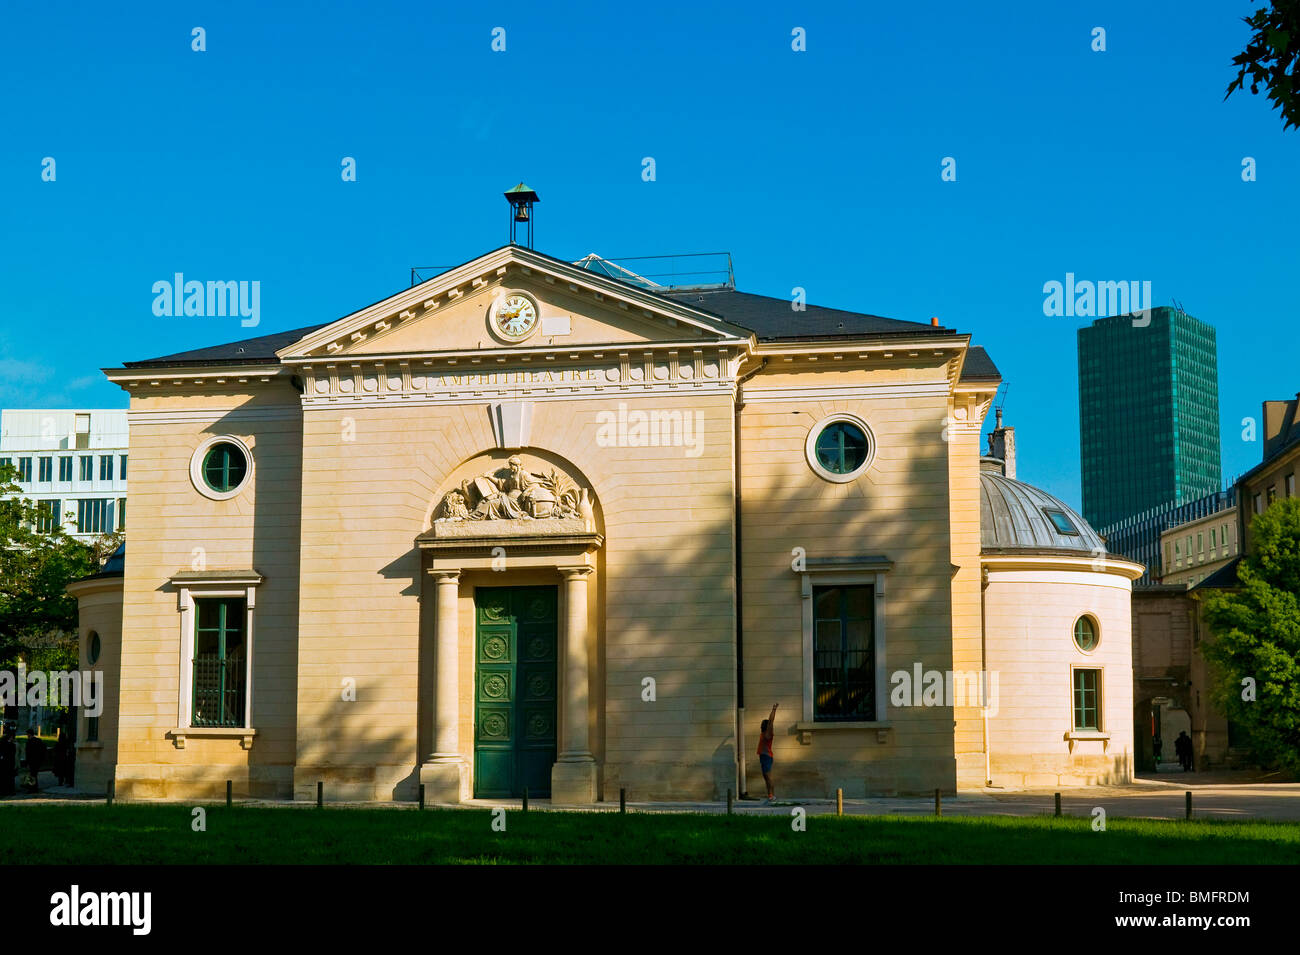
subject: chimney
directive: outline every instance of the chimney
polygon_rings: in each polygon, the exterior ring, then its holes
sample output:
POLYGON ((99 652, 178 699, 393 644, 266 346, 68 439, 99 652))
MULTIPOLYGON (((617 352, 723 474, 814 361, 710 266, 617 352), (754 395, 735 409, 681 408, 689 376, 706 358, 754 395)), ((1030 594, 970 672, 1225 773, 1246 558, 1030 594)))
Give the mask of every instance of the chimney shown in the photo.
POLYGON ((999 407, 995 412, 996 416, 995 428, 989 433, 989 456, 1003 461, 1002 471, 1005 476, 1014 480, 1016 476, 1015 447, 1015 428, 1003 426, 1002 411, 999 407))

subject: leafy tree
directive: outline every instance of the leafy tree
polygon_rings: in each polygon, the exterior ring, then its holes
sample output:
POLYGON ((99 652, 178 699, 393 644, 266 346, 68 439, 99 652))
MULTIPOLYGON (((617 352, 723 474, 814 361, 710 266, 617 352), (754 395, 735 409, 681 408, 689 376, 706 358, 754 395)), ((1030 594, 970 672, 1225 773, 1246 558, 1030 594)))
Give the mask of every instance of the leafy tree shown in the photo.
POLYGON ((48 530, 38 530, 40 514, 35 503, 21 497, 12 465, 0 466, 0 667, 10 668, 20 656, 29 659, 31 649, 55 645, 55 634, 75 632, 77 625, 77 602, 64 589, 69 582, 97 571, 99 566, 94 548, 69 537, 57 524, 48 530))
POLYGON ((1300 498, 1278 500, 1254 518, 1251 529, 1254 550, 1238 564, 1239 591, 1211 590, 1203 598, 1205 618, 1213 637, 1202 644, 1205 657, 1215 665, 1214 699, 1228 718, 1244 727, 1252 738, 1258 757, 1266 763, 1300 772, 1300 498), (1253 681, 1255 699, 1250 698, 1248 681, 1253 681))
POLYGON ((1300 129, 1300 0, 1271 0, 1249 17, 1242 18, 1254 31, 1245 50, 1232 59, 1239 69, 1237 76, 1228 87, 1225 100, 1236 90, 1243 88, 1249 74, 1250 93, 1258 94, 1261 84, 1268 92, 1268 98, 1281 113, 1284 131, 1293 125, 1300 129))

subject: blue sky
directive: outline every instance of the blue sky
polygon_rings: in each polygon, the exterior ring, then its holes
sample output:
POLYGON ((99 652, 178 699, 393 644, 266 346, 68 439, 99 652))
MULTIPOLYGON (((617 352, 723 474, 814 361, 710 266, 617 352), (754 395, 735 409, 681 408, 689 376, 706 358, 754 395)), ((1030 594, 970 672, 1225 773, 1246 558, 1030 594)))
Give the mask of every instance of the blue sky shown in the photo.
POLYGON ((785 298, 799 285, 812 303, 958 327, 988 348, 1009 384, 1006 419, 1017 427, 1021 476, 1079 505, 1075 330, 1090 319, 1043 316, 1043 283, 1066 278, 1151 281, 1156 305, 1176 300, 1218 329, 1225 478, 1257 464, 1261 445, 1242 441, 1241 419, 1300 389, 1295 281, 1300 270, 1300 132, 1286 133, 1262 96, 1222 100, 1253 4, 1228 2, 932 4, 555 4, 275 3, 34 3, 9 0, 0 15, 0 209, 0 406, 125 406, 125 396, 96 371, 126 361, 331 320, 407 286, 411 265, 455 264, 505 243, 504 189, 523 179, 540 192, 536 248, 566 258, 730 250, 741 289, 785 298), (250 331, 231 318, 156 318, 151 286, 178 271, 194 278, 261 281, 261 325, 250 331), (341 181, 342 157, 357 159, 357 182, 341 181), (940 181, 942 158, 956 159, 956 182, 940 181), (192 28, 205 29, 207 52, 191 51, 192 28), (506 28, 506 52, 491 50, 493 27, 506 28), (1242 182, 1242 159, 1256 159, 1257 181, 1242 182), (1091 50, 1093 27, 1106 29, 1106 52, 1091 50), (56 159, 56 181, 41 181, 43 157, 56 159), (807 51, 791 50, 793 28, 805 28, 807 51), (656 181, 641 179, 645 156, 656 160, 656 181))

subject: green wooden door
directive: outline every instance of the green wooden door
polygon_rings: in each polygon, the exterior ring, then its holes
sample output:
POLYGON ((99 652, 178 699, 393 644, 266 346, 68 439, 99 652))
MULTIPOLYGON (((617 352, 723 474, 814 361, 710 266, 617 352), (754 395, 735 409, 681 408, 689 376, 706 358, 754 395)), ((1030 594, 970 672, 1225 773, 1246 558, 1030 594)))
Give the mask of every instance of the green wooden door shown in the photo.
POLYGON ((496 587, 476 589, 476 673, 474 794, 476 798, 518 797, 526 786, 530 796, 550 796, 550 773, 556 758, 557 694, 557 588, 543 587, 496 587))

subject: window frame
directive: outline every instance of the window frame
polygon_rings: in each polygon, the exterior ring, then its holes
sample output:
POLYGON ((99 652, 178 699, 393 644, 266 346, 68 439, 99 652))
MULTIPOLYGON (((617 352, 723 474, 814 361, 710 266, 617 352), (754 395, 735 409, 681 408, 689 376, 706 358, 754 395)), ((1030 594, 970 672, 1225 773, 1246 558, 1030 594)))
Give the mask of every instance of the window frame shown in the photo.
POLYGON ((59 481, 69 483, 73 480, 74 468, 74 456, 70 455, 61 455, 59 458, 59 481))
POLYGON ((76 523, 78 534, 100 534, 109 533, 109 512, 110 500, 99 498, 78 498, 77 502, 78 508, 76 523), (97 514, 99 518, 98 527, 93 526, 97 523, 93 519, 88 522, 82 519, 88 515, 93 516, 97 514), (91 524, 89 528, 82 526, 87 523, 91 524))
POLYGON ((813 669, 814 689, 813 702, 815 722, 859 722, 865 719, 874 719, 878 712, 875 701, 875 658, 874 609, 875 587, 870 583, 844 584, 830 584, 815 581, 813 585, 814 630, 814 654, 813 669), (847 651, 844 645, 847 635, 845 629, 848 619, 845 615, 846 594, 850 589, 865 591, 871 603, 870 619, 871 629, 868 643, 872 669, 870 683, 871 698, 869 712, 838 715, 817 712, 818 706, 817 692, 821 684, 817 680, 818 671, 817 662, 817 624, 827 618, 817 616, 818 591, 839 591, 841 604, 836 619, 840 626, 840 646, 837 652, 840 656, 839 690, 842 694, 847 686, 847 651))
POLYGON ((62 499, 43 499, 37 502, 37 518, 36 531, 40 533, 51 533, 62 527, 61 511, 62 499))
POLYGON ((1069 692, 1069 725, 1071 735, 1098 735, 1107 733, 1104 711, 1104 668, 1099 666, 1072 665, 1070 667, 1069 692), (1076 674, 1082 672, 1092 672, 1096 674, 1095 697, 1096 727, 1081 727, 1076 724, 1076 674))
POLYGON ((178 589, 179 624, 180 634, 176 739, 178 747, 183 748, 186 735, 225 735, 245 737, 245 748, 250 747, 253 732, 252 711, 255 688, 254 677, 256 602, 256 591, 263 578, 254 572, 235 572, 224 574, 197 573, 176 575, 170 582, 178 589), (209 598, 243 599, 245 608, 244 637, 246 650, 244 711, 242 725, 238 727, 206 727, 193 725, 193 660, 196 641, 197 610, 195 600, 209 598))
POLYGON ((255 458, 249 445, 236 436, 223 434, 210 437, 199 445, 192 454, 190 465, 190 477, 192 485, 202 495, 210 500, 221 501, 229 500, 244 492, 253 482, 255 470, 255 458), (207 455, 214 446, 222 443, 231 444, 241 451, 245 458, 245 473, 239 483, 227 491, 218 491, 209 485, 203 472, 207 455))
POLYGON ((1100 622, 1096 614, 1089 612, 1083 612, 1076 617, 1071 628, 1071 643, 1075 650, 1086 655, 1094 653, 1099 647, 1102 639, 1100 622), (1079 623, 1086 620, 1091 625, 1094 641, 1091 648, 1085 649, 1079 645, 1077 632, 1079 623))
POLYGON ((811 469, 821 478, 832 483, 849 483, 859 478, 867 472, 873 464, 876 456, 878 444, 874 433, 866 421, 857 415, 846 412, 837 412, 820 419, 811 427, 805 441, 805 457, 811 469), (832 471, 823 466, 818 458, 816 447, 818 440, 826 429, 836 424, 849 424, 861 430, 866 440, 867 446, 863 462, 853 471, 841 474, 832 471))
POLYGON ((94 455, 79 455, 78 476, 79 482, 93 482, 94 478, 94 455))
POLYGON ((888 728, 887 707, 888 701, 886 655, 887 641, 886 578, 894 563, 882 557, 813 559, 805 557, 800 581, 803 673, 802 678, 801 725, 804 729, 870 727, 888 728), (874 657, 873 713, 870 719, 852 720, 817 720, 815 702, 815 610, 813 596, 815 586, 872 586, 873 611, 872 630, 874 657))
POLYGON ((114 455, 111 454, 99 455, 99 480, 105 482, 112 482, 114 470, 114 455))
MULTIPOLYGON (((241 597, 216 597, 204 595, 194 598, 195 648, 201 631, 199 625, 202 617, 201 606, 210 602, 217 605, 219 622, 215 630, 218 646, 218 657, 221 664, 220 671, 228 669, 227 664, 232 658, 227 645, 227 636, 238 635, 240 647, 247 648, 244 638, 247 621, 246 600, 241 597), (228 610, 233 611, 234 619, 229 619, 228 610)), ((192 652, 190 661, 191 671, 191 728, 209 729, 214 728, 242 728, 248 718, 247 681, 247 666, 244 667, 244 707, 238 724, 229 724, 218 721, 211 721, 200 724, 194 723, 198 686, 193 679, 193 672, 198 659, 192 652)), ((221 688, 217 705, 220 712, 224 712, 225 672, 221 672, 221 688)), ((214 632, 214 628, 205 628, 209 632, 214 632)))

